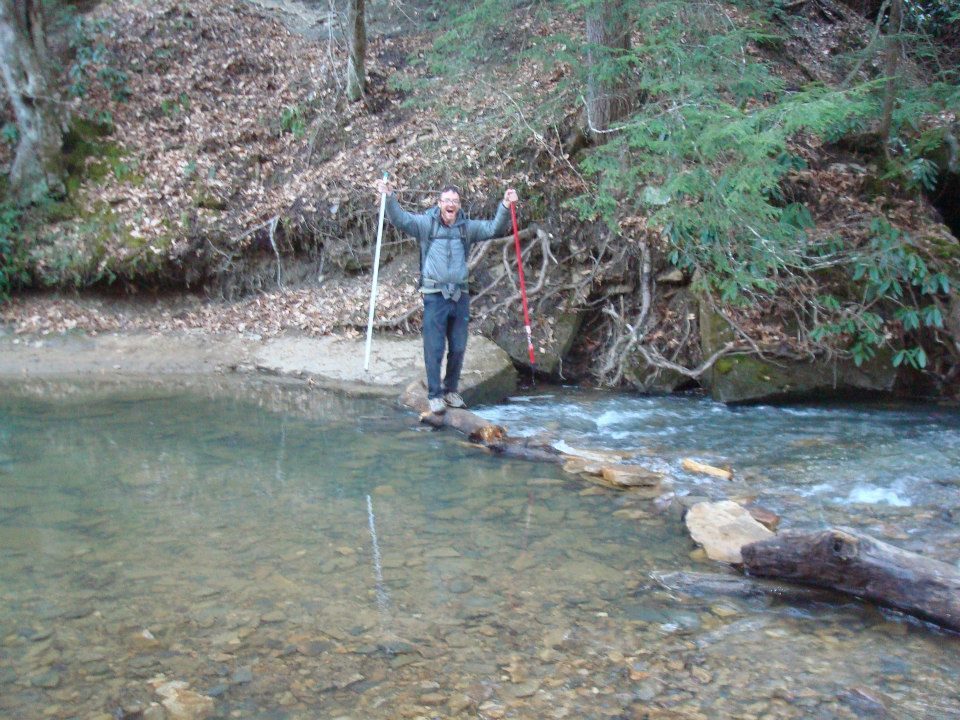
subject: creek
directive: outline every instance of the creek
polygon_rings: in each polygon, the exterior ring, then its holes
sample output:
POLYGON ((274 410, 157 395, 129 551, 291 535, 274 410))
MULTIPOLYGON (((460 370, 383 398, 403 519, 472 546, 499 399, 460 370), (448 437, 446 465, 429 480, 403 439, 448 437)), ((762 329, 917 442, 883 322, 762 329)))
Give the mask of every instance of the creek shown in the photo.
POLYGON ((889 542, 955 563, 959 561, 960 414, 939 406, 727 407, 696 398, 646 398, 553 388, 478 412, 519 434, 546 433, 571 446, 633 450, 635 462, 672 475, 675 500, 655 503, 590 484, 553 466, 503 460, 467 446, 454 432, 431 432, 398 407, 283 384, 204 379, 151 384, 8 383, 0 398, 0 718, 163 718, 151 681, 180 680, 207 702, 195 717, 272 719, 375 718, 960 718, 960 637, 840 595, 828 602, 765 595, 692 597, 667 591, 650 577, 656 571, 723 571, 696 553, 677 511, 694 497, 751 499, 783 515, 782 528, 851 525, 889 542), (687 475, 679 467, 683 457, 734 468, 733 481, 687 475))

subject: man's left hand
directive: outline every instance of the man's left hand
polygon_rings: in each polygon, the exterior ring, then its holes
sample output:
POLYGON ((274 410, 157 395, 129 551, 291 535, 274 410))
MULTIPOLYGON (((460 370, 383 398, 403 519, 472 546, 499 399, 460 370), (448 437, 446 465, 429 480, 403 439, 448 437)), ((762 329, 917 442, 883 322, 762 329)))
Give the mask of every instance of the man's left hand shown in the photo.
POLYGON ((502 202, 505 207, 509 207, 511 203, 516 203, 519 199, 516 190, 512 188, 508 188, 506 191, 502 202))

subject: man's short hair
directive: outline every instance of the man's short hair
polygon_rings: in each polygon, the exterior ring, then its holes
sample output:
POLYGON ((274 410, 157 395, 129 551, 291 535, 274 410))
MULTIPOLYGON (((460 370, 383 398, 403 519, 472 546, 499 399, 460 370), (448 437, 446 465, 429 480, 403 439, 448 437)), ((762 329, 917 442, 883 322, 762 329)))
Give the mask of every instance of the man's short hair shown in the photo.
POLYGON ((448 184, 442 188, 438 196, 438 197, 442 197, 442 195, 448 192, 455 192, 458 196, 462 196, 460 190, 456 185, 448 184))

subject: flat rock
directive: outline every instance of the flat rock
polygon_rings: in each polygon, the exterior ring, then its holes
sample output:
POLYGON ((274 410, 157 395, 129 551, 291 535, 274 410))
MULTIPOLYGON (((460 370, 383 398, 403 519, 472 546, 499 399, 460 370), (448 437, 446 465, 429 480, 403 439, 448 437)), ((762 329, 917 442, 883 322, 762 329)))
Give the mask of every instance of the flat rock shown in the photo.
POLYGON ((659 487, 663 475, 636 465, 627 465, 621 464, 604 466, 601 471, 602 478, 611 484, 621 487, 659 487))
MULTIPOLYGON (((310 379, 318 385, 360 396, 396 397, 411 383, 424 377, 422 341, 421 337, 401 338, 375 336, 371 344, 369 368, 364 370, 366 338, 340 338, 327 336, 322 338, 284 337, 266 340, 256 355, 256 368, 265 373, 310 379)), ((481 336, 471 336, 461 376, 461 394, 469 404, 498 402, 515 391, 518 377, 509 356, 494 343, 481 336)))
POLYGON ((778 526, 781 518, 773 511, 759 506, 749 505, 746 508, 752 517, 758 522, 771 531, 776 532, 778 526))
POLYGON ((718 502, 703 502, 693 505, 686 514, 685 522, 694 541, 701 545, 710 559, 736 564, 742 564, 741 549, 743 545, 773 537, 774 533, 756 521, 746 509, 730 500, 718 502))
POLYGON ((20 338, 0 338, 0 377, 17 377, 50 378, 82 375, 147 376, 214 373, 246 364, 258 342, 239 334, 215 334, 188 331, 180 333, 125 333, 93 335, 52 335, 32 343, 20 342, 20 338))

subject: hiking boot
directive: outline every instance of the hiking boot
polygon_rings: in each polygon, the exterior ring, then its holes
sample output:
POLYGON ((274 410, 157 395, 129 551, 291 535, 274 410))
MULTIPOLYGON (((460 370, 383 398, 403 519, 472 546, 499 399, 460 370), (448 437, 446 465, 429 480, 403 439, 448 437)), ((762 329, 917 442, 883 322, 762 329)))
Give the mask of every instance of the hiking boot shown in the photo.
POLYGON ((448 407, 455 408, 466 408, 465 403, 461 396, 456 392, 448 392, 443 396, 443 400, 448 407))
POLYGON ((446 409, 446 404, 442 398, 429 398, 428 403, 430 412, 434 414, 441 414, 445 413, 446 409))

